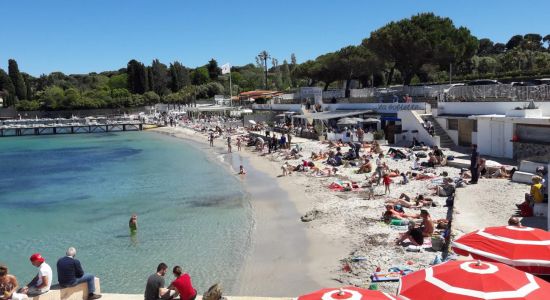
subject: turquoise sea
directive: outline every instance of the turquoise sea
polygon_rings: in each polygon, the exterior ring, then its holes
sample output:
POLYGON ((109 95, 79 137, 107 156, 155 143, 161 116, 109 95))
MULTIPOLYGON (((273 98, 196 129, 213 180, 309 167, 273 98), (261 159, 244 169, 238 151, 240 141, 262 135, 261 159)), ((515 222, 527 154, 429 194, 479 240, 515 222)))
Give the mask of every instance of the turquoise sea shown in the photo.
MULTIPOLYGON (((147 276, 155 272, 157 264, 164 261, 170 268, 179 263, 190 274, 197 289, 202 292, 211 284, 220 281, 227 291, 234 285, 250 244, 250 234, 253 222, 249 202, 240 182, 230 171, 194 146, 176 138, 148 132, 128 132, 128 133, 67 135, 40 137, 0 138, 0 263, 6 263, 22 284, 29 281, 37 272, 28 259, 33 252, 41 252, 56 273, 55 264, 69 246, 74 246, 85 270, 101 278, 102 292, 143 293, 147 276), (132 213, 137 213, 139 227, 136 236, 130 235, 128 221, 132 213)), ((167 284, 173 279, 171 272, 166 279, 167 284)), ((58 277, 54 273, 54 284, 58 277)))

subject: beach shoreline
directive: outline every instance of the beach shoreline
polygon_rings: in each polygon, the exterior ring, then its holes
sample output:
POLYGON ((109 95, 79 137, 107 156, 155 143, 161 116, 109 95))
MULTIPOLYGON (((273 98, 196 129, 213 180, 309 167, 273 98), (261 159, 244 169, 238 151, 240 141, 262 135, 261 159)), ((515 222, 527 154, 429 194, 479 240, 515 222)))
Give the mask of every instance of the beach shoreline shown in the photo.
POLYGON ((282 172, 276 164, 245 150, 237 152, 235 146, 232 154, 228 154, 225 145, 221 146, 219 140, 216 147, 210 148, 205 136, 198 134, 191 129, 163 127, 148 131, 165 134, 194 143, 215 156, 223 155, 224 163, 236 174, 240 165, 244 166, 248 173, 241 179, 246 192, 250 194, 250 202, 253 210, 254 222, 249 250, 235 286, 231 288, 233 295, 246 295, 280 297, 295 296, 327 286, 335 286, 337 283, 331 274, 339 268, 339 261, 350 253, 351 245, 338 235, 328 235, 317 227, 302 223, 300 219, 311 207, 311 202, 306 194, 307 187, 296 177, 277 177, 282 172))

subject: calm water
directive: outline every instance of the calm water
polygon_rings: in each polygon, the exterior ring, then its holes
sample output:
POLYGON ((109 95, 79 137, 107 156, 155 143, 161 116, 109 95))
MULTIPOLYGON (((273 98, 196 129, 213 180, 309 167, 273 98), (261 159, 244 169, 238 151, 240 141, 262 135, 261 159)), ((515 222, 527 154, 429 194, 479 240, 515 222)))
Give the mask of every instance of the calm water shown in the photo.
POLYGON ((155 271, 158 263, 162 261, 171 267, 178 264, 191 274, 194 283, 201 292, 213 282, 220 282, 228 289, 233 285, 249 245, 249 237, 252 224, 251 212, 240 182, 221 165, 212 161, 197 149, 177 139, 148 132, 113 134, 88 134, 68 136, 1 138, 0 146, 0 262, 6 263, 21 282, 25 283, 35 275, 36 269, 29 264, 28 257, 35 252, 41 252, 55 271, 55 261, 63 255, 67 247, 74 246, 85 270, 101 278, 102 292, 143 293, 146 277, 155 271), (139 230, 136 236, 129 236, 128 221, 132 213, 138 213, 139 230))

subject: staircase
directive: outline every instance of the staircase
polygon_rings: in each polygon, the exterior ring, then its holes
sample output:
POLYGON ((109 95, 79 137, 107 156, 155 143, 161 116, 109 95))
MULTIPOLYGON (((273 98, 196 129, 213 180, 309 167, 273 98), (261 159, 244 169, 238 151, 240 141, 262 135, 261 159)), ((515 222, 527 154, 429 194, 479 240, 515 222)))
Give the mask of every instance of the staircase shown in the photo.
POLYGON ((446 132, 440 125, 432 115, 422 115, 422 118, 426 121, 430 121, 434 127, 435 131, 435 135, 440 137, 440 146, 443 148, 450 148, 456 145, 454 143, 448 134, 446 132))

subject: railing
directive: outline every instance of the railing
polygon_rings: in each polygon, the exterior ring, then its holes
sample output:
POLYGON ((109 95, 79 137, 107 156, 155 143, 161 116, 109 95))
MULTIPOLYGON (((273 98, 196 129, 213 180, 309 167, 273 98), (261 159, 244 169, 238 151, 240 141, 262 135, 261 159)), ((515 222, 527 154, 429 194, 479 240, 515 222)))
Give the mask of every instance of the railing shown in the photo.
POLYGON ((457 86, 450 88, 447 94, 445 94, 442 101, 453 102, 486 101, 526 101, 530 100, 539 101, 550 101, 550 85, 528 86, 512 86, 508 84, 499 84, 497 85, 463 86, 457 86))

